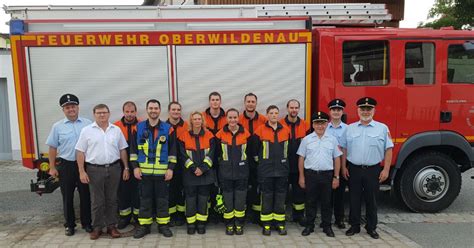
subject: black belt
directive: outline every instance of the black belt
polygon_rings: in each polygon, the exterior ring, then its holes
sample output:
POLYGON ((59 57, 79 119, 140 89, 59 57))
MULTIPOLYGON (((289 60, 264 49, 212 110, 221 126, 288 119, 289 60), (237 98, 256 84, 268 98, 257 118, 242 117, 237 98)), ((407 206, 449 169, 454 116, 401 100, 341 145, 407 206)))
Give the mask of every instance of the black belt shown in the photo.
POLYGON ((77 162, 75 159, 74 161, 63 159, 65 158, 59 158, 59 160, 58 158, 59 162, 68 163, 77 163, 77 162))
POLYGON ((117 160, 109 164, 94 164, 86 162, 86 165, 88 165, 96 167, 102 167, 107 168, 115 165, 119 163, 120 160, 117 160))
POLYGON ((333 171, 334 170, 319 170, 305 169, 306 174, 307 173, 316 174, 322 174, 331 173, 332 175, 333 171))
POLYGON ((347 161, 350 166, 353 166, 359 168, 365 169, 376 168, 376 166, 379 164, 369 165, 360 165, 354 164, 348 161, 347 161))

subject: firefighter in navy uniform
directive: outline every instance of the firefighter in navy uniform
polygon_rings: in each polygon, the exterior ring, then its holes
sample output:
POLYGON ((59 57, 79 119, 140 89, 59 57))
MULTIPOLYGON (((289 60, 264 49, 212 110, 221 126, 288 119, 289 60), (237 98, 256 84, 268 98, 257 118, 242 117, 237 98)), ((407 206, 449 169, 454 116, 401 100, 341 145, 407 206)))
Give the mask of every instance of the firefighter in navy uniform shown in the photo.
MULTIPOLYGON (((132 176, 127 181, 121 180, 119 186, 118 196, 119 204, 119 216, 118 229, 124 229, 131 221, 132 217, 138 224, 139 203, 138 182, 136 178, 132 176)), ((128 101, 124 103, 122 108, 124 116, 113 124, 120 128, 129 146, 126 150, 130 162, 130 147, 136 147, 136 141, 137 125, 139 121, 136 116, 137 114, 137 108, 135 102, 128 101)), ((135 150, 132 154, 136 154, 135 150)))
MULTIPOLYGON (((239 124, 243 126, 251 135, 249 139, 247 149, 248 153, 247 154, 249 158, 253 158, 256 155, 251 153, 255 151, 255 149, 253 146, 255 138, 254 132, 259 126, 264 125, 267 120, 265 116, 260 114, 256 111, 257 103, 257 97, 254 93, 249 93, 244 96, 244 105, 245 109, 239 118, 239 124)), ((248 213, 250 213, 250 218, 253 223, 258 223, 259 221, 261 208, 259 195, 258 188, 257 167, 257 163, 252 159, 248 159, 250 173, 249 171, 248 185, 249 183, 247 198, 247 206, 252 209, 247 210, 248 213)))
POLYGON ((278 116, 279 110, 277 106, 272 105, 267 108, 267 116, 268 120, 265 125, 260 126, 255 133, 257 137, 256 152, 257 156, 255 158, 258 162, 258 179, 260 184, 261 194, 261 204, 262 208, 260 218, 263 227, 262 231, 263 235, 271 235, 271 224, 275 225, 279 234, 283 236, 287 234, 285 223, 285 203, 288 184, 289 167, 288 160, 288 142, 290 138, 290 131, 278 122, 278 116))
POLYGON ((170 135, 174 129, 167 123, 160 121, 159 117, 161 110, 161 106, 158 100, 152 99, 147 102, 146 107, 148 115, 148 119, 139 123, 137 127, 137 156, 132 154, 132 162, 136 156, 136 164, 132 163, 134 170, 134 176, 139 180, 140 202, 140 208, 138 218, 140 225, 135 232, 134 238, 141 238, 150 232, 150 227, 153 222, 153 214, 156 214, 156 220, 159 226, 158 231, 166 237, 170 237, 173 235, 169 227, 170 218, 169 213, 169 203, 168 199, 169 191, 169 182, 173 176, 173 170, 177 161, 176 156, 176 140, 170 135))
POLYGON ((306 135, 309 129, 305 120, 298 117, 300 106, 299 100, 292 99, 287 102, 287 109, 288 113, 286 117, 280 120, 279 122, 290 130, 290 136, 288 148, 288 156, 290 172, 288 180, 291 191, 292 216, 293 221, 298 223, 302 226, 304 225, 305 191, 300 186, 298 182, 299 175, 298 168, 298 157, 296 153, 301 141, 306 135))
POLYGON ((179 155, 184 162, 183 178, 185 193, 185 205, 186 209, 185 213, 187 222, 187 234, 193 234, 197 231, 200 235, 206 233, 206 223, 208 219, 208 204, 211 186, 216 182, 216 176, 214 171, 212 158, 215 151, 215 139, 213 134, 205 128, 205 121, 202 113, 196 111, 190 114, 190 131, 182 133, 179 137, 179 155))
POLYGON ((247 143, 250 136, 250 133, 238 124, 239 111, 231 107, 226 113, 227 120, 228 124, 223 127, 216 135, 218 144, 217 149, 219 156, 219 180, 224 202, 225 210, 223 217, 226 224, 226 234, 231 235, 235 234, 239 235, 243 235, 243 226, 245 222, 246 198, 247 194, 249 171, 249 166, 247 160, 247 143))
MULTIPOLYGON (((183 174, 184 161, 178 156, 177 163, 174 170, 173 177, 170 182, 169 203, 169 210, 171 218, 171 223, 177 226, 182 226, 185 222, 185 210, 184 197, 183 178, 183 174)), ((174 101, 169 103, 168 108, 169 117, 166 122, 171 125, 172 125, 174 130, 172 134, 173 138, 177 139, 183 132, 187 132, 189 129, 188 123, 181 118, 181 110, 182 108, 180 103, 174 101)))

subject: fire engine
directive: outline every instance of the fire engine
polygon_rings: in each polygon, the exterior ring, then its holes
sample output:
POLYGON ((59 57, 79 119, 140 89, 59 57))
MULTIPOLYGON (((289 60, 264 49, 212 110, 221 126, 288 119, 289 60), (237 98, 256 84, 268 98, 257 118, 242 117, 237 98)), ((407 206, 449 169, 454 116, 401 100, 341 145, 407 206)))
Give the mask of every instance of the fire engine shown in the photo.
POLYGON ((53 191, 57 185, 48 175, 46 138, 53 123, 63 117, 56 100, 64 93, 74 93, 80 98, 81 115, 92 119, 92 107, 100 102, 111 106, 112 120, 120 117, 122 103, 126 100, 136 101, 141 111, 147 99, 158 98, 164 106, 175 99, 183 104, 184 116, 195 110, 204 110, 209 92, 218 90, 222 95, 224 108, 242 106, 243 96, 250 91, 258 95, 260 113, 267 105, 274 104, 284 109, 287 100, 294 98, 301 101, 301 117, 308 119, 312 111, 327 111, 327 102, 334 98, 341 98, 348 104, 345 117, 348 124, 357 120, 355 101, 362 96, 370 96, 378 100, 376 119, 388 125, 395 145, 390 179, 385 182, 410 210, 420 212, 436 212, 447 208, 459 194, 461 186, 461 174, 474 166, 474 35, 473 31, 384 28, 376 28, 381 22, 391 19, 383 4, 301 4, 293 5, 157 6, 10 6, 4 9, 13 16, 10 22, 13 65, 19 118, 22 157, 24 166, 38 170, 38 182, 32 183, 32 191, 40 193, 53 191))

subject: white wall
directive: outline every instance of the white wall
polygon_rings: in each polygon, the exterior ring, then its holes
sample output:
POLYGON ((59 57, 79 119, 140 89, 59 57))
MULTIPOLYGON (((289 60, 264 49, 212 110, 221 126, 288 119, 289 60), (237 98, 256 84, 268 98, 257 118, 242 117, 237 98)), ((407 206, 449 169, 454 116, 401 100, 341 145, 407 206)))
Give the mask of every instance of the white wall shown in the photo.
POLYGON ((10 127, 12 150, 12 156, 13 160, 21 160, 20 141, 18 119, 17 111, 16 96, 14 86, 14 82, 12 66, 12 62, 9 50, 2 50, 0 53, 0 77, 7 79, 8 96, 10 121, 10 127))

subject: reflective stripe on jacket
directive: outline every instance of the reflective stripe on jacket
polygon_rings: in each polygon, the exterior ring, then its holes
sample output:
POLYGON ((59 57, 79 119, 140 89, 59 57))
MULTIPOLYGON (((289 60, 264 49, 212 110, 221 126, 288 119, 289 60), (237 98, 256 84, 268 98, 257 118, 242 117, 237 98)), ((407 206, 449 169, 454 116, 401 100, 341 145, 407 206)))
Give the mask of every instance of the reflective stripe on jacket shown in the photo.
POLYGON ((289 171, 288 156, 288 146, 290 135, 290 131, 285 127, 279 123, 277 123, 277 127, 275 131, 267 122, 266 124, 261 126, 256 130, 255 134, 257 138, 256 151, 256 159, 258 162, 257 168, 259 180, 265 177, 281 177, 288 176, 289 171))
POLYGON ((251 134, 240 125, 236 133, 234 135, 229 129, 227 124, 217 133, 216 137, 218 142, 217 149, 219 156, 219 180, 232 180, 247 179, 249 176, 249 167, 247 159, 247 149, 248 139, 251 134))
POLYGON ((143 175, 163 176, 168 168, 173 170, 177 161, 176 156, 176 141, 174 137, 170 135, 173 131, 173 128, 169 124, 159 121, 156 127, 151 127, 148 120, 138 123, 137 128, 137 148, 138 154, 136 162, 140 168, 143 175))

